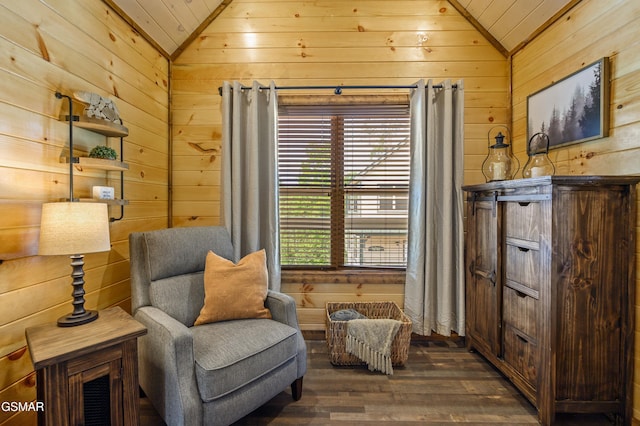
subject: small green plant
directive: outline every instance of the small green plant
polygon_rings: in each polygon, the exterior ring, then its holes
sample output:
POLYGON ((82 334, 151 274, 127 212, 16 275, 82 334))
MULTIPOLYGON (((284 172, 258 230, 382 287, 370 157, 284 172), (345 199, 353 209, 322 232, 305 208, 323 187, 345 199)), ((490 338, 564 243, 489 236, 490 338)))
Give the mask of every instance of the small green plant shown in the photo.
POLYGON ((93 158, 97 158, 113 160, 117 160, 117 152, 112 148, 105 146, 100 145, 93 148, 89 153, 89 157, 93 158))

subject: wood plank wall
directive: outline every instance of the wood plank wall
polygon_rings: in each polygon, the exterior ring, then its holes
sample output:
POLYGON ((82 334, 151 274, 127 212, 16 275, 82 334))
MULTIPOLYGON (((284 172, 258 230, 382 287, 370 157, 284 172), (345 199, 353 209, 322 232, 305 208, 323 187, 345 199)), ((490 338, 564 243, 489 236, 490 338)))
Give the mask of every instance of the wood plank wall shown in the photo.
MULTIPOLYGON (((67 169, 57 161, 67 142, 67 125, 56 120, 62 104, 52 96, 55 91, 89 90, 114 99, 130 132, 123 155, 132 168, 125 175, 126 208, 124 220, 111 225, 112 251, 86 256, 87 307, 129 306, 128 239, 129 232, 166 227, 168 218, 168 102, 169 78, 172 86, 173 188, 173 226, 218 225, 219 188, 220 124, 218 88, 224 80, 275 80, 278 85, 409 84, 420 78, 465 79, 465 183, 482 182, 480 167, 486 153, 486 132, 494 125, 507 123, 512 108, 515 149, 522 162, 525 158, 526 96, 604 55, 612 58, 611 137, 554 151, 551 155, 561 174, 640 173, 637 149, 640 145, 639 103, 640 49, 635 32, 640 14, 637 2, 585 0, 512 58, 513 100, 510 104, 508 63, 445 1, 425 0, 389 2, 385 0, 299 2, 295 1, 236 0, 175 62, 170 80, 168 62, 100 1, 32 0, 0 0, 0 88, 0 146, 0 273, 0 401, 35 399, 35 378, 23 337, 25 326, 51 321, 69 311, 69 261, 64 256, 51 258, 35 256, 41 204, 66 196, 68 185, 67 169)), ((290 273, 283 288, 297 299, 303 329, 322 329, 322 305, 328 300, 392 300, 402 304, 403 282, 400 276, 377 277, 324 273, 306 278, 290 273)), ((76 195, 86 194, 91 185, 105 182, 102 173, 76 174, 76 195)), ((0 426, 33 423, 34 415, 0 413, 0 426)), ((640 419, 640 350, 636 350, 634 417, 640 419)), ((105 139, 79 130, 75 139, 83 151, 105 139)), ((640 321, 640 281, 635 316, 640 321)), ((640 324, 636 325, 636 342, 640 342, 640 324)))
MULTIPOLYGON (((623 175, 640 174, 640 70, 640 44, 638 40, 638 29, 640 25, 640 2, 635 1, 615 0, 604 2, 596 0, 583 0, 578 6, 568 12, 557 22, 512 57, 513 93, 513 131, 515 139, 515 150, 522 161, 526 159, 526 100, 527 96, 603 57, 609 57, 611 65, 610 122, 609 137, 551 151, 551 158, 560 174, 578 175, 601 174, 623 175)), ((634 402, 634 418, 640 421, 640 280, 636 280, 636 304, 634 402)), ((640 266, 640 221, 636 228, 637 240, 636 257, 640 266)))
MULTIPOLYGON (((172 64, 172 107, 174 155, 173 195, 174 225, 219 224, 220 97, 217 90, 224 80, 238 80, 248 85, 254 80, 266 83, 273 79, 279 86, 322 85, 409 85, 421 78, 465 80, 465 180, 477 181, 480 177, 479 168, 486 152, 486 134, 493 125, 506 123, 508 114, 508 64, 506 59, 446 1, 424 0, 385 1, 381 0, 299 2, 294 0, 234 0, 214 22, 172 64)), ((327 301, 392 300, 403 306, 404 274, 341 274, 331 273, 305 274, 284 272, 282 289, 296 299, 301 327, 306 330, 324 330, 324 306, 327 301)), ((331 91, 313 93, 331 95, 331 91)))
MULTIPOLYGON (((56 90, 69 95, 75 90, 95 92, 114 100, 130 134, 124 142, 124 158, 131 168, 125 175, 125 196, 131 202, 124 210, 124 220, 110 224, 112 248, 110 252, 87 255, 85 259, 86 307, 93 310, 119 305, 128 310, 130 305, 128 234, 133 231, 168 227, 168 154, 169 62, 99 0, 70 1, 66 0, 1 0, 0 5, 0 171, 0 401, 30 401, 35 399, 35 377, 24 337, 25 327, 55 320, 71 311, 70 260, 67 256, 36 257, 41 204, 68 197, 68 165, 60 163, 59 158, 68 148, 68 124, 57 119, 64 102, 53 97, 56 90)), ((89 197, 92 185, 106 185, 106 172, 79 172, 74 174, 75 197, 89 197)), ((74 134, 74 143, 83 152, 106 141, 105 137, 78 129, 74 134)), ((35 424, 35 413, 15 413, 0 411, 0 425, 35 424)), ((119 208, 112 208, 111 216, 119 216, 119 208)), ((119 188, 119 175, 110 183, 119 188)), ((108 141, 119 148, 119 140, 108 141)))

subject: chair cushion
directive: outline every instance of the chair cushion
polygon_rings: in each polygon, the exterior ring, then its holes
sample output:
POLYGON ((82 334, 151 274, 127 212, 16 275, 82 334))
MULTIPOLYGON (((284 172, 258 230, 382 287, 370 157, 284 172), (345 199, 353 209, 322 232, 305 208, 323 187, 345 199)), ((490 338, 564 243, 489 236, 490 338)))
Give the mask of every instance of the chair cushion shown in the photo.
POLYGON ((203 272, 180 275, 151 282, 149 289, 149 296, 152 305, 160 309, 179 321, 187 327, 192 327, 203 305, 204 301, 203 272))
POLYGON ((296 357, 297 351, 297 340, 296 329, 270 319, 250 319, 219 322, 192 327, 193 340, 197 382, 201 398, 205 403, 224 396, 256 380, 296 357))
POLYGON ((143 233, 144 245, 146 252, 144 261, 148 269, 149 277, 152 281, 185 274, 203 271, 205 266, 205 259, 207 252, 211 250, 228 259, 233 259, 233 250, 229 235, 223 227, 184 227, 159 230, 143 233))
POLYGON ((204 304, 196 321, 195 325, 235 319, 264 318, 271 318, 271 314, 264 304, 268 290, 268 278, 265 249, 244 256, 236 265, 231 261, 219 256, 211 251, 207 253, 204 276, 204 304))

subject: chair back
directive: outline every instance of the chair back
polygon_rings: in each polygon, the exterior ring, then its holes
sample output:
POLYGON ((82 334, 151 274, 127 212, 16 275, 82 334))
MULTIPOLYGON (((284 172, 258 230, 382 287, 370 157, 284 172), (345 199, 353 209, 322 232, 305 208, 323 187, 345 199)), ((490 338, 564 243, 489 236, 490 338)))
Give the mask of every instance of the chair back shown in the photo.
POLYGON ((206 256, 209 250, 221 256, 233 261, 233 249, 229 235, 225 227, 180 227, 136 233, 131 233, 129 238, 130 250, 132 305, 133 313, 142 306, 156 306, 187 326, 192 326, 204 303, 204 288, 203 275, 206 256))

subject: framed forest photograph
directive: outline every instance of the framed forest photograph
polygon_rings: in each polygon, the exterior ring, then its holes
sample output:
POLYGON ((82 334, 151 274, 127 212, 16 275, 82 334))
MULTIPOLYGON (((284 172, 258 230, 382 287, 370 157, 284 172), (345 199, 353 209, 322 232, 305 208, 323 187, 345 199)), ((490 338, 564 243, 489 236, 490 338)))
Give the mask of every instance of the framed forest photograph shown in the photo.
POLYGON ((527 141, 536 133, 541 132, 548 135, 550 149, 600 138, 608 136, 609 120, 609 65, 608 58, 604 57, 555 83, 527 97, 527 141))

